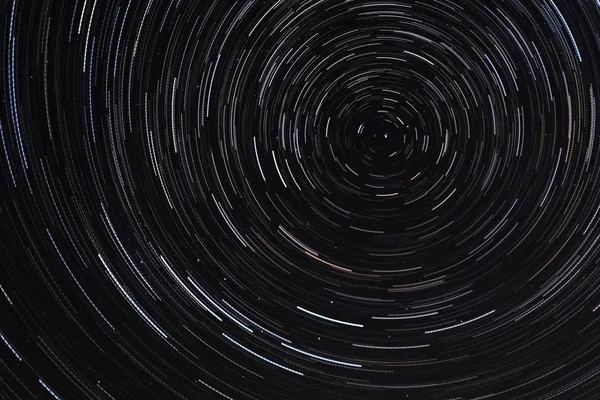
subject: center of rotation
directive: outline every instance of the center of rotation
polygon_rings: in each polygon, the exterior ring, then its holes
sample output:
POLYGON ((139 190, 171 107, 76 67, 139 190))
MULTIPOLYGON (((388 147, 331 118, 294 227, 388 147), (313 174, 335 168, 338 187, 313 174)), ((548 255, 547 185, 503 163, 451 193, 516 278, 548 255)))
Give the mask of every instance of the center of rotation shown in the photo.
POLYGON ((369 164, 375 164, 388 163, 391 157, 396 158, 401 158, 404 153, 409 142, 410 142, 408 129, 399 121, 395 121, 389 118, 377 116, 361 123, 353 134, 356 142, 357 149, 362 157, 366 157, 369 161, 369 164))

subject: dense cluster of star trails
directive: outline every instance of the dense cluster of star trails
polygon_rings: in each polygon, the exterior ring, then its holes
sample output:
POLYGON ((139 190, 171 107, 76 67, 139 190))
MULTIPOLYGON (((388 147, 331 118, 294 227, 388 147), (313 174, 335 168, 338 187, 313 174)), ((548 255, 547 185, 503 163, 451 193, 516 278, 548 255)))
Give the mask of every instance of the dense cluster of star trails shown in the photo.
POLYGON ((420 399, 600 399, 600 144, 597 109, 600 92, 600 2, 594 0, 11 0, 2 2, 0 28, 0 395, 1 399, 420 399))

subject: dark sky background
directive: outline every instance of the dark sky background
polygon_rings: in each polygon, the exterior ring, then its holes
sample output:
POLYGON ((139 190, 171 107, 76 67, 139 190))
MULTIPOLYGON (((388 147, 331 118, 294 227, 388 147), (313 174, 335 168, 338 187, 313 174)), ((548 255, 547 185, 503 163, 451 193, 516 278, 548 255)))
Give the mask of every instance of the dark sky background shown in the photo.
POLYGON ((592 0, 450 0, 108 1, 13 0, 1 2, 0 17, 0 399, 526 399, 600 399, 600 168, 597 106, 600 93, 600 3, 592 0))

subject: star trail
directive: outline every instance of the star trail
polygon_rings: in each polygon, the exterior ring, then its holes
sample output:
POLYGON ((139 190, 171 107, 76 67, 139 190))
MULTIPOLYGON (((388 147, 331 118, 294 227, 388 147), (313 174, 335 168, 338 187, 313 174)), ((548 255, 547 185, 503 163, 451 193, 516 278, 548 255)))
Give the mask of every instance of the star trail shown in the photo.
POLYGON ((597 104, 600 93, 600 3, 596 0, 75 0, 6 0, 0 10, 0 140, 0 399, 461 399, 600 399, 600 167, 597 104))

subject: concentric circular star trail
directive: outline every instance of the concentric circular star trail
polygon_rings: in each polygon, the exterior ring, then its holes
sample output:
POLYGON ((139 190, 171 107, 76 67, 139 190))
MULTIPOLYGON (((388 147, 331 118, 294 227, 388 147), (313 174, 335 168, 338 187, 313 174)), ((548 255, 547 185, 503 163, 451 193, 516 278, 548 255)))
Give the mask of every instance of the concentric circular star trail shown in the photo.
POLYGON ((7 399, 473 399, 600 399, 600 168, 597 106, 600 93, 600 4, 593 0, 170 0, 38 0, 4 1, 1 12, 0 69, 3 96, 0 111, 0 397, 7 399))

